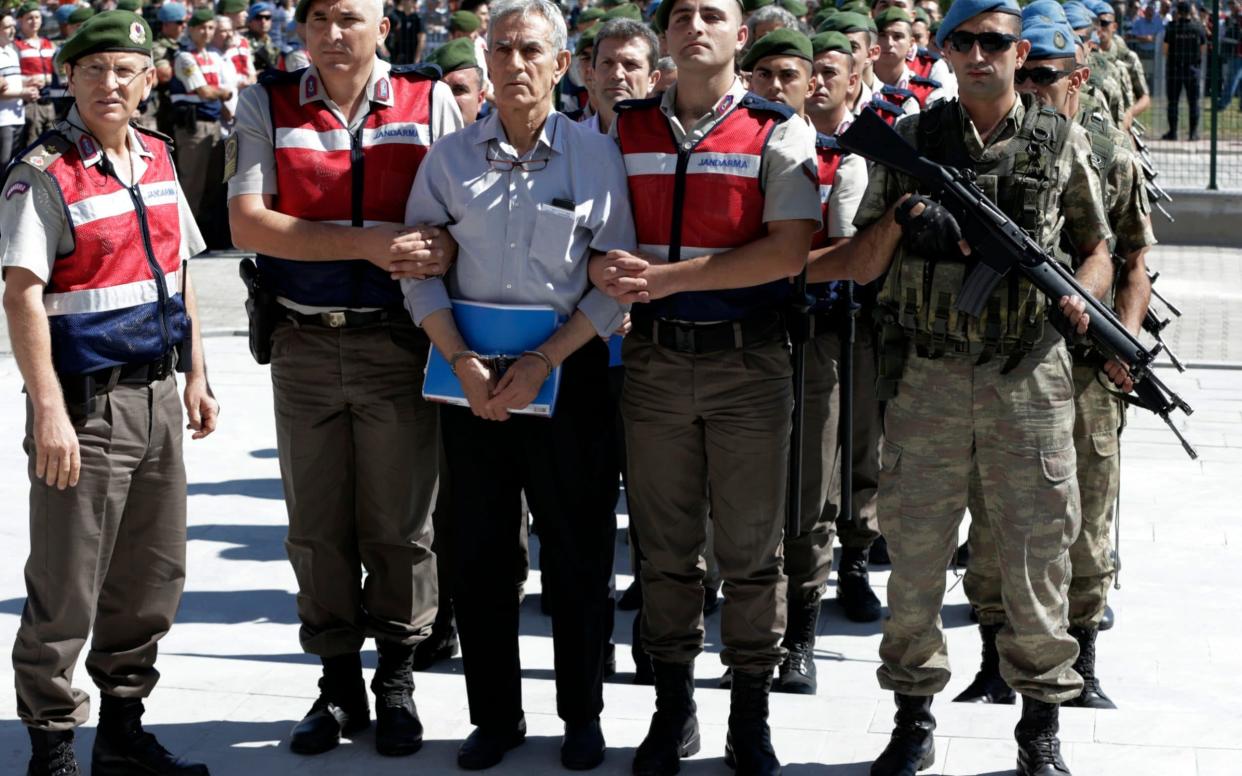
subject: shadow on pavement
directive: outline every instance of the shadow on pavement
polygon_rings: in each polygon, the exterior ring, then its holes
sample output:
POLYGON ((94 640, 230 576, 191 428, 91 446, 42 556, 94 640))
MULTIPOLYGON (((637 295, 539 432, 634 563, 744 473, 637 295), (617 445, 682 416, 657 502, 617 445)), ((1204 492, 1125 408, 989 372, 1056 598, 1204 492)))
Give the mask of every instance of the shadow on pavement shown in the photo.
POLYGON ((220 550, 218 555, 221 559, 248 561, 283 561, 287 560, 284 542, 287 532, 287 525, 261 525, 207 524, 189 526, 187 532, 187 540, 198 540, 238 545, 220 550))
POLYGON ((280 500, 284 497, 281 481, 277 478, 257 478, 228 480, 211 483, 201 483, 197 482, 188 484, 187 491, 187 496, 204 495, 216 496, 223 495, 238 495, 265 499, 280 500))
MULTIPOLYGON (((295 595, 284 590, 272 589, 233 591, 187 591, 183 594, 179 611, 175 621, 179 623, 215 623, 226 624, 256 622, 269 622, 285 624, 298 624, 295 595)), ((9 602, 0 602, 0 611, 4 611, 3 606, 9 602)))
POLYGON ((250 452, 251 457, 262 459, 274 459, 278 458, 278 452, 276 448, 264 448, 262 449, 257 449, 250 452))

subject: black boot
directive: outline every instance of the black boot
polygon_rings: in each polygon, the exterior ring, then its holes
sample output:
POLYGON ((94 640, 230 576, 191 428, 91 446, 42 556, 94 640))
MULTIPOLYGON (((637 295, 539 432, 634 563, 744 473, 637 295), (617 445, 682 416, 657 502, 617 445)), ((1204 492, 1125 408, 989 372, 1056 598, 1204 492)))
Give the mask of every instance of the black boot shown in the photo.
POLYGON ((323 674, 319 682, 320 694, 307 714, 293 729, 289 746, 295 753, 311 755, 326 752, 338 746, 342 735, 350 735, 370 726, 369 707, 359 654, 355 653, 323 659, 323 674))
POLYGON ((31 757, 26 772, 27 776, 79 776, 80 773, 73 748, 74 730, 55 731, 27 728, 31 743, 31 757))
POLYGON ((883 536, 879 536, 872 544, 868 552, 869 565, 890 565, 891 561, 888 550, 887 541, 883 536))
POLYGON ((813 601, 797 604, 791 601, 788 610, 788 622, 782 646, 787 650, 787 655, 779 667, 777 679, 772 687, 773 691, 796 694, 817 694, 817 674, 814 659, 814 649, 820 603, 817 596, 813 601))
POLYGON ((1000 675, 999 657, 996 644, 997 635, 1003 626, 999 624, 981 625, 979 627, 982 644, 981 666, 972 683, 952 700, 963 703, 985 703, 1011 705, 1016 702, 1016 695, 1000 675))
POLYGON ((1057 735, 1059 728, 1058 719, 1060 706, 1023 696, 1022 715, 1015 729, 1015 737, 1019 746, 1017 769, 1018 776, 1070 776, 1070 772, 1060 754, 1060 743, 1057 735))
POLYGON ((402 756, 412 754, 421 748, 423 741, 423 729, 413 698, 414 684, 412 674, 413 648, 398 643, 376 640, 379 662, 370 687, 376 698, 376 731, 375 744, 377 752, 386 756, 402 756))
POLYGON ((459 653, 459 644, 451 602, 441 602, 432 630, 431 634, 414 648, 412 667, 414 671, 425 671, 438 662, 451 659, 459 653))
POLYGON ((1099 709, 1116 709, 1117 707, 1103 691, 1095 674, 1095 642, 1098 630, 1074 626, 1070 626, 1069 633, 1079 643, 1079 655, 1073 667, 1081 676, 1085 684, 1079 696, 1064 703, 1064 706, 1099 709))
POLYGON ((889 743, 872 765, 870 771, 871 776, 913 776, 919 771, 930 767, 935 761, 934 731, 936 724, 931 712, 932 696, 912 696, 896 693, 895 697, 897 709, 894 719, 895 725, 889 743))
POLYGON ((1115 625, 1115 615, 1111 607, 1106 604, 1101 620, 1098 626, 1098 630, 1102 632, 1109 630, 1115 625))
POLYGON ((742 776, 777 776, 782 773, 781 766, 772 746, 768 721, 769 697, 772 681, 772 671, 757 672, 734 669, 731 692, 725 755, 725 763, 742 776))
POLYGON ((854 548, 843 548, 838 569, 836 600, 843 608, 848 619, 855 622, 874 622, 881 618, 881 603, 871 588, 867 569, 867 559, 865 551, 854 548))
POLYGON ((99 723, 93 748, 91 770, 93 776, 209 776, 207 765, 186 761, 173 755, 160 745, 153 735, 144 731, 141 722, 144 709, 141 699, 124 699, 105 694, 101 698, 99 723))
POLYGON ((632 768, 634 776, 662 776, 679 773, 681 759, 696 754, 700 747, 699 725, 696 714, 697 708, 693 698, 693 664, 668 663, 652 659, 656 691, 656 710, 652 718, 648 733, 636 751, 632 768))

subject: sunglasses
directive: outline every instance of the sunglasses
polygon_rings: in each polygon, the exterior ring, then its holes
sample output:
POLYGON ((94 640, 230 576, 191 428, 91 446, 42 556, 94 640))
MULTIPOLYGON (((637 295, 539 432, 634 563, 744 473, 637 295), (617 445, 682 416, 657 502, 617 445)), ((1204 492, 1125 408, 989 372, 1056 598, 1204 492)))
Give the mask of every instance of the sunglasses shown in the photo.
POLYGON ((1022 84, 1029 80, 1038 86, 1049 86, 1073 73, 1074 69, 1062 70, 1050 67, 1037 67, 1035 68, 1022 68, 1015 71, 1015 80, 1016 84, 1022 84))
POLYGON ((255 19, 262 20, 266 20, 270 21, 273 17, 269 14, 259 14, 254 17, 255 19))
POLYGON ((1018 39, 1015 35, 996 32, 986 32, 977 34, 965 31, 955 31, 946 38, 949 45, 954 51, 961 53, 969 53, 977 42, 982 52, 989 53, 996 53, 1007 51, 1018 39))

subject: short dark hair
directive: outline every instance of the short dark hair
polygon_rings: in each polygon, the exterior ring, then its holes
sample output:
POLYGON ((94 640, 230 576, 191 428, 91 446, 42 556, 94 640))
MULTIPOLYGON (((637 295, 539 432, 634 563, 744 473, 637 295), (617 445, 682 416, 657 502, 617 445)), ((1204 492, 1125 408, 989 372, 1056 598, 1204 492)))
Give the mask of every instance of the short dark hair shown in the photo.
POLYGON ((659 44, 655 34, 650 27, 640 22, 624 18, 616 18, 608 21, 598 28, 595 34, 592 55, 592 67, 596 63, 601 45, 604 40, 613 39, 622 40, 641 39, 646 45, 648 49, 647 59, 649 67, 649 72, 656 72, 659 56, 659 44))

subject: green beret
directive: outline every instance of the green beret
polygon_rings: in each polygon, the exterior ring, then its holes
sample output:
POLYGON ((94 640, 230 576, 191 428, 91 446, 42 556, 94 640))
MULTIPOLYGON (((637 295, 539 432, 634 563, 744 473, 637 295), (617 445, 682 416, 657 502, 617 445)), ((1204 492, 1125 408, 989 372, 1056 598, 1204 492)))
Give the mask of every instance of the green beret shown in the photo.
POLYGON ((88 7, 81 7, 74 10, 69 16, 67 20, 69 24, 81 24, 92 17, 96 15, 95 9, 88 7))
POLYGON ((139 11, 143 5, 142 0, 117 0, 115 8, 119 10, 125 10, 133 12, 139 11))
POLYGON ((640 22, 643 20, 642 12, 638 5, 631 3, 625 3, 612 8, 601 17, 604 22, 614 19, 622 18, 640 22))
POLYGON ((847 12, 852 12, 861 14, 865 16, 870 16, 870 7, 865 3, 860 1, 843 4, 839 9, 840 11, 847 12))
POLYGON ((808 12, 808 6, 804 0, 780 0, 780 4, 788 11, 796 17, 801 18, 808 12))
POLYGON ((575 56, 581 55, 589 48, 593 48, 594 40, 599 27, 594 27, 585 31, 578 37, 574 53, 575 56))
POLYGON ((923 7, 916 7, 913 11, 913 21, 918 22, 920 21, 930 26, 931 20, 930 16, 923 7))
POLYGON ((248 4, 247 0, 219 0, 216 7, 216 12, 220 14, 234 14, 248 10, 248 4))
POLYGON ((471 33, 477 31, 481 26, 481 21, 477 15, 469 11, 457 11, 450 15, 448 28, 450 32, 462 32, 471 33))
POLYGON ((818 31, 834 31, 846 34, 865 31, 879 32, 875 22, 870 16, 849 11, 842 11, 828 18, 818 31))
POLYGON ((61 47, 56 56, 56 64, 61 65, 75 62, 85 56, 100 52, 125 51, 151 55, 153 38, 150 27, 142 17, 129 11, 113 10, 97 14, 87 20, 61 47))
POLYGON ((580 13, 578 17, 578 22, 594 22, 600 20, 605 16, 606 12, 600 8, 594 7, 590 7, 580 13))
POLYGON ((835 51, 852 56, 852 48, 849 40, 844 33, 833 31, 817 33, 811 40, 813 55, 817 57, 822 53, 835 51))
POLYGON ((754 43, 747 52, 740 65, 741 71, 752 71, 757 63, 763 59, 774 56, 795 56, 811 62, 813 58, 811 41, 801 32, 787 28, 779 28, 765 35, 754 43))
POLYGON ((829 18, 835 15, 840 11, 834 6, 826 5, 819 8, 812 17, 812 26, 817 29, 829 18))
POLYGON ((890 6, 875 17, 874 20, 877 30, 881 30, 891 24, 899 22, 912 23, 912 17, 904 10, 895 6, 890 6))
POLYGON ((451 41, 439 47, 427 57, 427 62, 438 65, 442 73, 446 74, 462 69, 478 67, 478 64, 474 42, 465 38, 460 38, 451 41))
MULTIPOLYGON (((657 8, 652 21, 652 27, 658 33, 667 29, 668 21, 676 1, 677 0, 661 0, 657 8)), ((745 0, 736 0, 744 13, 748 12, 746 5, 745 0)))
POLYGON ((26 15, 33 12, 41 12, 39 4, 35 2, 25 2, 18 6, 16 10, 16 18, 20 19, 26 15))
POLYGON ((194 27, 199 26, 209 21, 214 21, 216 16, 210 7, 201 7, 195 9, 192 13, 188 22, 188 27, 194 27))

